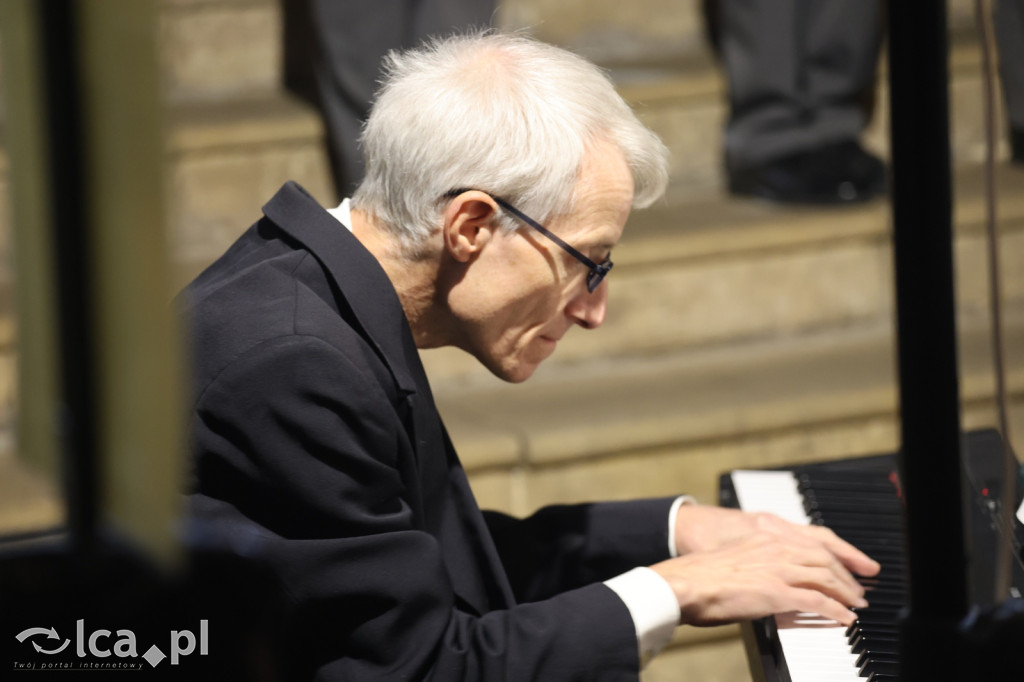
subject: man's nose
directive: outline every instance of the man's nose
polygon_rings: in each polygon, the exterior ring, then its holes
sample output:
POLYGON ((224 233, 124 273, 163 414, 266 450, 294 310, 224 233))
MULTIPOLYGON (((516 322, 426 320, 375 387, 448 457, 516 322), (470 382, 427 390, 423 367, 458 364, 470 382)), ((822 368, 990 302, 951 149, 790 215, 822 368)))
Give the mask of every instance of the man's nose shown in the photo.
POLYGON ((606 315, 608 294, 608 283, 606 279, 592 292, 587 291, 586 286, 582 287, 582 291, 572 298, 567 305, 566 314, 577 324, 586 329, 594 329, 603 324, 606 315))

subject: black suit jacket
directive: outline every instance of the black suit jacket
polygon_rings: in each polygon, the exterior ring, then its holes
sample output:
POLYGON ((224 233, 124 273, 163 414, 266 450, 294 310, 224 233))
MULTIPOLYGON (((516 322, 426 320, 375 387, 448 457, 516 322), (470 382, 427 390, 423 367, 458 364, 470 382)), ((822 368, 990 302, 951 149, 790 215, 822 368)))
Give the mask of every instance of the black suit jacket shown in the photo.
POLYGON ((666 522, 670 499, 547 508, 524 520, 480 512, 439 416, 407 322, 394 289, 378 262, 353 236, 298 186, 289 182, 264 208, 264 216, 182 294, 193 332, 195 398, 190 411, 194 461, 190 503, 191 518, 233 548, 270 564, 284 582, 288 603, 289 672, 319 679, 547 680, 636 679, 638 669, 636 639, 630 615, 621 600, 599 580, 667 558, 666 522))

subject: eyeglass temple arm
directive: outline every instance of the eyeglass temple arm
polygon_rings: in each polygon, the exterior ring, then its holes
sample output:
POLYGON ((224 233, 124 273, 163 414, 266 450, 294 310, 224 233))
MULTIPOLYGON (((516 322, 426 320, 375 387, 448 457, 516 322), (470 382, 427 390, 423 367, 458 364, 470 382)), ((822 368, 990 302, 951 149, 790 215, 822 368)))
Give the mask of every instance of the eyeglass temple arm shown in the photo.
MULTIPOLYGON (((593 270, 600 270, 601 266, 596 263, 567 243, 555 234, 501 198, 491 195, 495 202, 499 204, 503 209, 511 213, 519 219, 543 234, 583 263, 593 270)), ((468 189, 457 189, 446 192, 445 196, 449 198, 470 190, 468 189)))

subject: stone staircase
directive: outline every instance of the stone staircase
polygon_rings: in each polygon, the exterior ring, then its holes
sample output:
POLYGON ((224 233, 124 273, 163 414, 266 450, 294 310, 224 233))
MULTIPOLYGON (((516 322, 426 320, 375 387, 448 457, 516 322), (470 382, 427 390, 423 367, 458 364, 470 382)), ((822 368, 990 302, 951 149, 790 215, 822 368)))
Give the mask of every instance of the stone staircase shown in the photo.
MULTIPOLYGON (((704 43, 697 0, 664 4, 651 0, 508 0, 499 6, 498 22, 507 27, 527 27, 541 38, 578 50, 609 69, 625 96, 672 149, 673 180, 667 198, 656 207, 635 214, 615 255, 607 323, 597 332, 574 331, 531 381, 513 387, 490 377, 469 356, 448 349, 424 353, 439 403, 482 505, 524 514, 546 503, 692 492, 702 501, 715 502, 718 474, 737 467, 761 467, 893 450, 898 442, 892 330, 892 284, 889 213, 885 201, 848 209, 787 208, 723 195, 720 154, 725 85, 704 43)), ((161 0, 159 35, 166 107, 168 217, 178 284, 185 284, 258 216, 260 207, 285 180, 296 179, 326 205, 334 203, 317 115, 280 89, 280 14, 278 0, 161 0)), ((958 291, 964 424, 970 427, 994 423, 985 284, 979 48, 973 35, 970 0, 951 0, 951 99, 953 103, 958 291)), ((1012 415, 1018 448, 1024 429, 1024 169, 1002 165, 998 177, 1012 415)), ((737 628, 680 629, 675 645, 644 672, 647 680, 743 680, 748 678, 737 628)), ((0 496, 0 523, 22 510, 14 527, 55 513, 53 502, 42 495, 0 496)), ((870 147, 885 156, 886 98, 881 84, 878 111, 866 138, 870 147)), ((0 421, 9 426, 14 384, 0 377, 0 421)), ((11 365, 13 334, 1 333, 0 369, 11 365)), ((0 158, 0 210, 5 200, 6 167, 0 158)), ((11 459, 0 454, 0 469, 11 469, 11 459)))

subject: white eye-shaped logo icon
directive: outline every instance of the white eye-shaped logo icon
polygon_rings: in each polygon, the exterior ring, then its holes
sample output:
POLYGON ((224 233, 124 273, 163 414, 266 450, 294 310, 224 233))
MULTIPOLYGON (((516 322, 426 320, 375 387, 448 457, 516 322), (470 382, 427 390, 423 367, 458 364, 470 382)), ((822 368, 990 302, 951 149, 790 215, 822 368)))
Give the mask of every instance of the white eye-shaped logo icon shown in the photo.
MULTIPOLYGON (((54 627, 48 629, 42 628, 30 628, 23 631, 15 637, 19 642, 23 642, 28 638, 39 634, 43 634, 47 635, 47 639, 52 639, 61 640, 54 627)), ((65 649, 70 643, 70 639, 66 639, 62 645, 55 649, 49 650, 43 649, 39 644, 34 641, 32 642, 33 646, 38 653, 51 655, 59 653, 65 649)))

